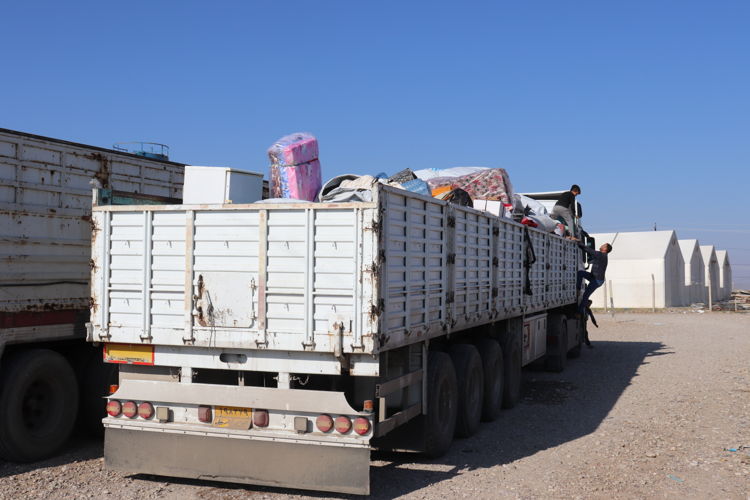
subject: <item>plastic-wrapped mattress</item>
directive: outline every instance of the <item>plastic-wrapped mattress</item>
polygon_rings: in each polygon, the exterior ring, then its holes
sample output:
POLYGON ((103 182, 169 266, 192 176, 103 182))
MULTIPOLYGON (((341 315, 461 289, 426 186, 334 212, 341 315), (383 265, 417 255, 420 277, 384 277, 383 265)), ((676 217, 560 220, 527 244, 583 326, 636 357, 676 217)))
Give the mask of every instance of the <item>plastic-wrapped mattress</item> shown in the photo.
POLYGON ((513 189, 508 175, 505 169, 499 168, 486 169, 481 169, 471 173, 457 177, 452 177, 443 175, 426 179, 430 187, 434 191, 449 185, 452 189, 460 188, 465 191, 474 199, 501 201, 504 205, 511 205, 513 197, 513 189))
POLYGON ((312 135, 305 133, 295 133, 283 137, 275 142, 268 150, 268 154, 271 161, 269 189, 271 197, 315 201, 322 184, 321 166, 318 157, 318 142, 312 135))

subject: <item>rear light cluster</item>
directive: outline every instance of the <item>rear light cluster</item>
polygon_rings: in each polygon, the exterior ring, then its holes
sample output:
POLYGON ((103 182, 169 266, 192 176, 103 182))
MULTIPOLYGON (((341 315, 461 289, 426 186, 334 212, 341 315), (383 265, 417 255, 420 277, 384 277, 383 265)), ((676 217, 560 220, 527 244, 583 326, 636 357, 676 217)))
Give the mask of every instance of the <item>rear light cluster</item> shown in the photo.
POLYGON ((119 400, 112 399, 107 402, 106 409, 108 415, 115 417, 122 415, 131 419, 138 416, 144 419, 151 419, 155 413, 153 405, 149 402, 144 402, 137 404, 133 401, 126 401, 121 403, 119 400))
POLYGON ((364 435, 368 433, 370 429, 370 423, 367 418, 359 417, 355 418, 353 422, 348 416, 339 416, 334 419, 329 415, 323 414, 316 418, 316 426, 318 430, 324 433, 327 433, 334 429, 341 434, 347 434, 353 429, 356 434, 360 435, 364 435))
POLYGON ((265 428, 263 427, 268 427, 269 423, 269 414, 267 410, 253 410, 253 426, 258 427, 265 428))

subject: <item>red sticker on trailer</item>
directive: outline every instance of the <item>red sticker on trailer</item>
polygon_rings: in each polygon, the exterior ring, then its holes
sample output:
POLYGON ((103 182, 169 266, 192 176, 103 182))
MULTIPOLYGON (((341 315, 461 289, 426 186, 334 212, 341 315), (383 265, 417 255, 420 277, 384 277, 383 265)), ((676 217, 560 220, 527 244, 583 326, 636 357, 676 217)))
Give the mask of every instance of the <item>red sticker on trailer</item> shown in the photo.
POLYGON ((104 345, 103 352, 103 362, 124 364, 145 365, 154 365, 154 345, 124 344, 118 344, 110 343, 104 345))

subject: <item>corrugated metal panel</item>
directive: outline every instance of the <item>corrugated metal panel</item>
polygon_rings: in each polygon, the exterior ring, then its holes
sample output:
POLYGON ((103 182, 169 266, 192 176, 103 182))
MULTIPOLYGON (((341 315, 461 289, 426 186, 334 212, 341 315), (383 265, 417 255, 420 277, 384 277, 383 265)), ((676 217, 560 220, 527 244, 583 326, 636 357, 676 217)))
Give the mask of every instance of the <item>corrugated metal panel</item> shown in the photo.
POLYGON ((520 313, 523 303, 523 275, 524 271, 523 264, 523 227, 506 219, 497 218, 498 233, 496 237, 496 252, 497 256, 496 281, 497 295, 496 308, 503 317, 508 317, 520 313))
POLYGON ((548 279, 549 251, 550 239, 547 234, 537 230, 529 230, 529 234, 536 259, 535 263, 531 267, 529 271, 531 287, 531 295, 525 295, 524 305, 526 314, 542 310, 546 308, 548 303, 547 295, 548 291, 548 279))
POLYGON ((96 210, 96 219, 103 229, 95 245, 96 271, 94 290, 102 305, 95 323, 98 334, 113 342, 151 342, 164 345, 194 345, 332 352, 338 346, 350 353, 362 348, 363 332, 372 345, 372 326, 363 313, 372 301, 372 291, 363 290, 363 275, 369 271, 362 258, 367 242, 363 235, 363 220, 377 213, 365 207, 338 209, 330 205, 306 204, 290 208, 257 205, 243 210, 169 208, 154 210, 133 207, 132 211, 101 207, 96 210), (341 338, 334 336, 335 324, 340 324, 341 338))
POLYGON ((455 233, 454 246, 455 256, 454 289, 453 329, 460 329, 490 320, 492 309, 492 287, 493 237, 493 218, 485 213, 458 207, 452 207, 455 218, 455 233))
MULTIPOLYGON (((0 297, 0 312, 41 311, 60 309, 88 309, 90 296, 89 285, 90 262, 92 178, 109 189, 174 198, 181 197, 182 165, 170 162, 161 162, 96 148, 4 130, 0 131, 0 258, 0 286, 4 292, 0 297)), ((128 314, 120 311, 131 297, 123 290, 118 290, 117 314, 128 314)), ((118 269, 116 279, 126 279, 127 269, 118 269)), ((141 241, 140 233, 130 241, 141 241)), ((126 240, 115 240, 124 245, 126 240)), ((128 320, 124 315, 117 320, 128 320)))
POLYGON ((431 332, 442 332, 447 326, 446 296, 448 283, 446 264, 448 256, 446 242, 447 205, 436 203, 400 190, 385 191, 384 210, 384 232, 383 236, 384 258, 381 263, 385 269, 381 275, 385 283, 383 295, 384 302, 383 319, 384 330, 381 344, 411 343, 408 339, 419 339, 431 332))

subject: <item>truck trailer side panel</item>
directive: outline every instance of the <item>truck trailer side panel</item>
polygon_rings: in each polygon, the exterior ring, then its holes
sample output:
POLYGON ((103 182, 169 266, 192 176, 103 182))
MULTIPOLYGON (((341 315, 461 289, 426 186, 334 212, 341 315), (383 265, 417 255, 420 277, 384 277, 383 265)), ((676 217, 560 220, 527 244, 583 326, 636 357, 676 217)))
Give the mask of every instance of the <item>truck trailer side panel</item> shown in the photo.
POLYGON ((276 351, 283 357, 292 352, 370 355, 522 314, 531 314, 575 302, 575 275, 578 252, 573 242, 491 215, 389 187, 378 188, 373 203, 328 204, 324 203, 226 205, 219 207, 191 206, 104 206, 94 209, 95 234, 92 283, 93 309, 91 340, 130 344, 149 343, 158 346, 193 346, 276 351), (528 231, 537 261, 524 267, 524 232, 528 231))
POLYGON ((0 298, 0 314, 27 312, 46 312, 58 310, 87 310, 89 306, 89 292, 91 229, 91 181, 111 190, 176 199, 181 198, 182 164, 158 161, 91 147, 0 129, 0 253, 4 257, 0 263, 0 285, 4 291, 0 298))

